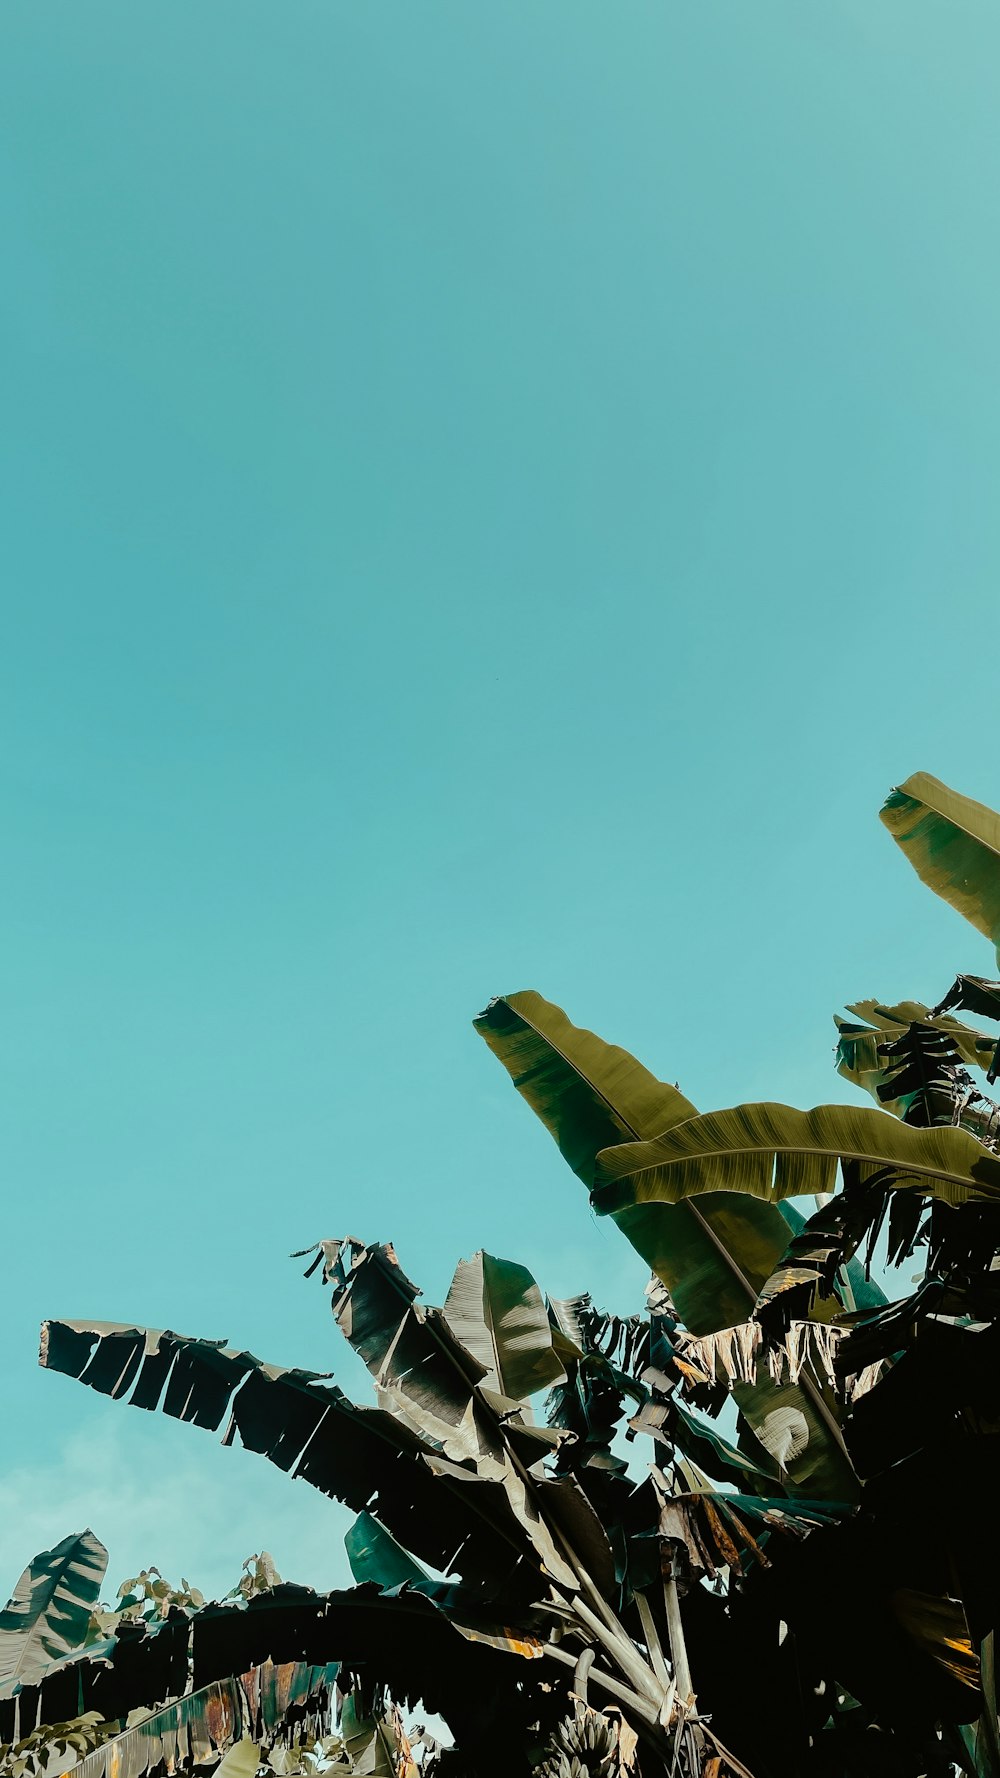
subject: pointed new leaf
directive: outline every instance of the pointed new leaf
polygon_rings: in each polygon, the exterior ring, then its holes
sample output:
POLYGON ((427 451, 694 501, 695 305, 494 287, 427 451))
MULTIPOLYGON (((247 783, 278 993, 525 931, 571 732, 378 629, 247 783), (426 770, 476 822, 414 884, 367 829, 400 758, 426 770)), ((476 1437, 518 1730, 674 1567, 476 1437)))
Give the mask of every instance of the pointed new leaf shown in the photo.
POLYGON ((552 1328, 540 1288, 525 1267, 479 1251, 471 1260, 459 1261, 444 1307, 444 1315, 453 1333, 487 1371, 486 1386, 520 1402, 565 1376, 564 1366, 553 1349, 552 1328))
POLYGON ((922 880, 1000 948, 1000 816, 990 808, 956 792, 927 773, 916 773, 888 795, 880 817, 922 880))
POLYGON ((0 1695, 7 1695, 22 1686, 37 1683, 48 1666, 76 1652, 85 1641, 92 1611, 97 1604, 107 1564, 107 1551, 90 1530, 64 1538, 58 1545, 37 1555, 23 1573, 13 1595, 0 1617, 0 1695))

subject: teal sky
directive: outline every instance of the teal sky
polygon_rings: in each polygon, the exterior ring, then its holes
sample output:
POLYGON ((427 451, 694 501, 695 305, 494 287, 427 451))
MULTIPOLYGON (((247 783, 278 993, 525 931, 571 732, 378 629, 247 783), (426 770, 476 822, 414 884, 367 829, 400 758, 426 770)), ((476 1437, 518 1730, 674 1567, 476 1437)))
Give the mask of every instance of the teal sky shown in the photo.
POLYGON ((168 1325, 353 1378, 318 1290, 284 1256, 324 1234, 390 1238, 433 1302, 476 1246, 524 1260, 557 1295, 582 1288, 622 1309, 640 1295, 642 1266, 604 1225, 469 1027, 491 994, 533 985, 712 1107, 747 1098, 849 1098, 831 1069, 831 1012, 858 995, 939 997, 958 968, 990 972, 990 948, 922 889, 875 818, 886 789, 919 768, 1000 806, 994 715, 997 678, 1000 13, 984 0, 498 0, 168 0, 6 0, 0 31, 3 622, 2 626, 4 1225, 0 1586, 37 1547, 89 1522, 111 1545, 114 1576, 152 1560, 213 1590, 264 1544, 291 1578, 335 1581, 346 1514, 195 1430, 128 1411, 34 1368, 38 1320, 48 1312, 168 1325))

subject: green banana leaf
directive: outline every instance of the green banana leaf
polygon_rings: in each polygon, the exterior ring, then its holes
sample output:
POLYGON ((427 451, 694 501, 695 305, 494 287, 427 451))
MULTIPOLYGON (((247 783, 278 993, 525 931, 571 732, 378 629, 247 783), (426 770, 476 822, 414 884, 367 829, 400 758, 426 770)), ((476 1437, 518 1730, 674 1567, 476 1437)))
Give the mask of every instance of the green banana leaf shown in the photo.
MULTIPOLYGON (((709 1421, 697 1417, 676 1400, 673 1405, 672 1435, 678 1448, 716 1480, 731 1484, 736 1475, 744 1485, 767 1484, 759 1489, 761 1493, 767 1493, 775 1478, 774 1465, 766 1469, 725 1439, 709 1421)), ((630 1425, 642 1419, 640 1414, 630 1425)))
POLYGON ((652 1136, 697 1113, 695 1106, 676 1088, 659 1081, 628 1052, 571 1023, 562 1010, 531 990, 495 999, 473 1025, 513 1078, 513 1083, 555 1139, 566 1162, 589 1188, 592 1184, 593 1161, 600 1150, 620 1140, 652 1136))
POLYGON ((108 1559, 106 1549, 90 1530, 66 1537, 52 1549, 39 1552, 25 1570, 0 1617, 0 1696, 9 1696, 21 1687, 37 1683, 47 1668, 77 1651, 85 1641, 92 1611, 97 1606, 108 1559))
POLYGON ((923 1003, 913 1002, 886 1005, 876 1000, 864 1000, 848 1005, 847 1010, 864 1024, 852 1024, 835 1015, 838 1033, 837 1072, 876 1098, 878 1086, 885 1076, 879 1047, 901 1036, 910 1024, 918 1023, 950 1038, 963 1063, 968 1067, 974 1066, 988 1072, 992 1066, 996 1045, 994 1037, 945 1014, 934 1014, 923 1003))
POLYGON ((522 1401, 566 1376, 564 1366, 553 1347, 553 1330, 542 1294, 532 1275, 521 1265, 478 1251, 471 1260, 459 1261, 444 1306, 444 1315, 455 1337, 471 1352, 487 1372, 484 1385, 513 1400, 522 1401))
POLYGON ((1000 816, 988 807, 956 792, 927 773, 916 773, 891 792, 880 812, 881 819, 908 858, 921 880, 967 919, 1000 950, 1000 816))
POLYGON ((364 1512, 359 1515, 345 1537, 345 1545, 353 1577, 359 1583, 374 1581, 382 1590, 387 1591, 406 1583, 415 1584, 428 1581, 429 1577, 425 1569, 410 1556, 372 1514, 364 1512))
POLYGON ((316 1667, 302 1663, 288 1664, 279 1671, 269 1662, 239 1677, 216 1681, 144 1715, 108 1739, 73 1766, 73 1778, 106 1778, 121 1773, 137 1778, 164 1768, 185 1771, 209 1768, 233 1778, 256 1771, 260 1756, 251 1739, 260 1727, 247 1707, 245 1680, 253 1679, 267 1729, 273 1731, 288 1714, 300 1729, 313 1716, 321 1733, 331 1725, 331 1700, 340 1671, 339 1663, 316 1667), (248 1758, 234 1759, 235 1749, 251 1750, 248 1758), (220 1750, 224 1758, 213 1766, 220 1750))
MULTIPOLYGON (((511 1076, 515 1086, 549 1130, 569 1164, 588 1187, 593 1187, 598 1154, 624 1135, 639 1140, 700 1122, 695 1107, 677 1088, 658 1081, 627 1052, 572 1024, 563 1011, 532 990, 494 1000, 474 1024, 511 1076)), ((777 1204, 724 1190, 677 1204, 630 1201, 614 1208, 614 1221, 650 1267, 668 1286, 681 1319, 691 1332, 702 1335, 746 1320, 789 1244, 789 1226, 777 1204)), ((773 1468, 766 1441, 776 1444, 775 1426, 790 1408, 803 1419, 809 1442, 787 1468, 786 1483, 840 1499, 854 1497, 858 1486, 840 1435, 835 1405, 806 1379, 805 1386, 777 1385, 764 1375, 756 1385, 739 1385, 734 1394, 755 1435, 754 1460, 773 1468)))
MULTIPOLYGON (((868 1274, 864 1264, 852 1257, 840 1270, 839 1275, 843 1287, 842 1292, 847 1310, 874 1309, 884 1307, 888 1300, 882 1289, 868 1274)), ((788 1224, 793 1238, 801 1234, 810 1220, 790 1201, 784 1200, 779 1207, 788 1224)))
POLYGON ((893 1175, 887 1186, 913 1188, 952 1206, 975 1200, 1000 1202, 1000 1162, 963 1130, 947 1127, 914 1129, 875 1109, 827 1105, 805 1112, 780 1103, 748 1104, 688 1120, 652 1141, 628 1143, 605 1150, 598 1158, 593 1199, 597 1213, 617 1216, 635 1206, 682 1202, 697 1194, 717 1192, 747 1193, 765 1201, 834 1191, 842 1163, 857 1162, 862 1180, 884 1169, 893 1175))
MULTIPOLYGON (((511 1076, 514 1085, 553 1136, 564 1158, 589 1190, 593 1187, 597 1155, 616 1143, 649 1139, 699 1116, 695 1107, 677 1088, 658 1081, 629 1053, 572 1024, 563 1011, 532 990, 495 1000, 473 1024, 511 1076)), ((725 1197, 709 1199, 672 1215, 670 1206, 658 1205, 652 1212, 630 1206, 614 1219, 643 1258, 669 1284, 682 1319, 692 1332, 706 1333, 740 1321, 750 1313, 758 1291, 789 1243, 788 1227, 776 1206, 725 1197)))

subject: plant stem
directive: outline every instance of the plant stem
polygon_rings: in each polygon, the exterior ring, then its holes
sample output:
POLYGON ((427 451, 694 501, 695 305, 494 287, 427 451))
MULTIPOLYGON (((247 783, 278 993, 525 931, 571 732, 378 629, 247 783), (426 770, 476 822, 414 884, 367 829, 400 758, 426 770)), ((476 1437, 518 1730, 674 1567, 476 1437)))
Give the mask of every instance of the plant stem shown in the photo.
POLYGON ((671 1656, 679 1701, 689 1707, 695 1700, 684 1634, 675 1574, 671 1557, 667 1555, 664 1559, 663 1589, 671 1656))

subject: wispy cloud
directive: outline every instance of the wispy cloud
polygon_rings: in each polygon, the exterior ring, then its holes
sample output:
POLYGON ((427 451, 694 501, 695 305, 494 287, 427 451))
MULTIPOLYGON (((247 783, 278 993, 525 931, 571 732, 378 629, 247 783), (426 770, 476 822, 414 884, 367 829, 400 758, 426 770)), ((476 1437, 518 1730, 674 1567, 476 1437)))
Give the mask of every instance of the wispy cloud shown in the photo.
POLYGON ((147 1419, 110 1404, 96 1403, 87 1429, 69 1434, 54 1459, 36 1464, 27 1460, 0 1476, 0 1595, 7 1597, 31 1555, 89 1524, 109 1549, 108 1590, 112 1595, 120 1580, 153 1563, 174 1581, 183 1575, 210 1596, 218 1596, 235 1584, 243 1557, 267 1547, 284 1577, 323 1588, 350 1583, 342 1539, 352 1515, 301 1482, 295 1482, 252 1453, 224 1448, 192 1429, 147 1419))

